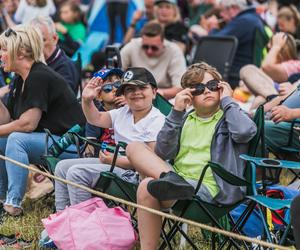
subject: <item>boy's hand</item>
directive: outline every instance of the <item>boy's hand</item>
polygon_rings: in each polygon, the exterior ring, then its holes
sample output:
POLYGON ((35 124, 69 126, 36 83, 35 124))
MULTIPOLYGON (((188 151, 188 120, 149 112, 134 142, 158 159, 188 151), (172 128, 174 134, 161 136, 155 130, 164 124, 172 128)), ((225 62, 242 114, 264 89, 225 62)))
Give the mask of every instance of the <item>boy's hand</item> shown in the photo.
POLYGON ((85 101, 91 101, 95 99, 99 94, 101 90, 103 82, 103 81, 101 78, 97 77, 98 78, 93 77, 88 83, 84 89, 83 88, 82 99, 85 101))
POLYGON ((115 104, 118 108, 123 106, 127 104, 127 103, 124 96, 122 95, 123 96, 119 96, 114 99, 114 102, 115 104))
POLYGON ((187 107, 187 106, 191 105, 193 96, 192 97, 192 93, 191 95, 192 90, 191 88, 187 88, 181 91, 176 94, 175 99, 174 109, 178 111, 184 111, 187 107))
POLYGON ((102 163, 111 165, 112 163, 113 158, 113 154, 105 150, 104 152, 102 151, 99 152, 99 158, 102 163))
POLYGON ((223 98, 228 96, 232 97, 233 91, 230 85, 226 82, 220 82, 218 85, 218 86, 220 89, 220 99, 224 99, 223 98))

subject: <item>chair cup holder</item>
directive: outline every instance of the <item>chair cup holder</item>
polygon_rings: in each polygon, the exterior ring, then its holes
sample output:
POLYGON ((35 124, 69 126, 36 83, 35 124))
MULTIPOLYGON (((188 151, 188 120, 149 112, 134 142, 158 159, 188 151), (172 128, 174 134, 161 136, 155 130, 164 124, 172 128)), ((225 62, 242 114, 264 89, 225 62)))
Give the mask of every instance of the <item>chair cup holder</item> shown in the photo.
POLYGON ((283 164, 279 161, 274 159, 263 159, 260 161, 262 165, 272 167, 281 167, 282 165, 283 164))

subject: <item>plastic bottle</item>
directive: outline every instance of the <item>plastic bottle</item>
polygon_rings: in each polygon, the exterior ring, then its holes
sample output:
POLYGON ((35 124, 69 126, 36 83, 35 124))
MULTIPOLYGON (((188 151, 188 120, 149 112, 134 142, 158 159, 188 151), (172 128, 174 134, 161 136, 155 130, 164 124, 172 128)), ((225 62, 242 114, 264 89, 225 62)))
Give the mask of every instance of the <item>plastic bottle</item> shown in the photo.
POLYGON ((66 149, 70 146, 70 145, 75 143, 74 137, 72 133, 80 133, 82 130, 82 128, 77 124, 71 128, 56 141, 56 144, 54 143, 51 145, 48 151, 51 156, 57 157, 66 149))

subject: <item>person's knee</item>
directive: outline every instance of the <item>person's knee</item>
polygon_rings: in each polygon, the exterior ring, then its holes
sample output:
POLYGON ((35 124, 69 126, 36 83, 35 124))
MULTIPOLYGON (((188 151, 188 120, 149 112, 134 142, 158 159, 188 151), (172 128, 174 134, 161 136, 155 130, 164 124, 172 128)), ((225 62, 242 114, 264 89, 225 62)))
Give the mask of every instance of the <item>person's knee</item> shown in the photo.
POLYGON ((143 143, 141 142, 132 142, 128 144, 126 148, 126 155, 130 161, 130 158, 131 160, 133 156, 143 148, 147 146, 143 143))
POLYGON ((154 202, 158 202, 157 201, 149 192, 148 193, 147 186, 150 180, 152 180, 154 179, 149 177, 147 178, 146 178, 142 181, 141 182, 138 187, 137 194, 137 200, 138 204, 150 204, 154 202))
POLYGON ((65 166, 61 160, 60 162, 58 162, 55 168, 55 174, 54 172, 55 176, 61 177, 64 177, 65 176, 65 172, 64 167, 65 166))
POLYGON ((251 76, 252 72, 257 70, 257 67, 255 65, 249 64, 241 68, 239 73, 240 75, 240 79, 244 80, 247 77, 251 76))
POLYGON ((18 132, 14 132, 10 134, 7 139, 7 143, 6 150, 10 145, 13 146, 15 148, 16 148, 23 145, 24 142, 26 142, 26 138, 25 140, 24 135, 25 133, 18 132))

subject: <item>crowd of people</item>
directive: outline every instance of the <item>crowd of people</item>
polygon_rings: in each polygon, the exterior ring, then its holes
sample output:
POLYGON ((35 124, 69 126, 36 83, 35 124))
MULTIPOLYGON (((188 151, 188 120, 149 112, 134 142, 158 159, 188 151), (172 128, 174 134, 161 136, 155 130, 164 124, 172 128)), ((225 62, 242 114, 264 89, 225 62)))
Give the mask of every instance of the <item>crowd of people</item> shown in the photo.
MULTIPOLYGON (((105 68, 105 62, 93 62, 93 77, 84 80, 75 62, 70 59, 84 41, 89 30, 88 23, 89 12, 95 2, 71 0, 3 0, 1 4, 0 25, 2 32, 0 36, 1 83, 0 94, 0 153, 23 164, 42 164, 41 160, 45 147, 46 128, 53 133, 54 139, 58 139, 76 124, 85 127, 85 136, 113 148, 121 141, 127 144, 126 151, 117 157, 114 171, 118 177, 137 185, 137 203, 158 210, 169 209, 178 200, 189 199, 193 197, 200 176, 208 161, 217 162, 233 175, 243 178, 245 166, 239 155, 248 152, 249 143, 258 131, 252 118, 258 106, 264 105, 265 114, 265 138, 266 148, 277 157, 282 157, 281 147, 288 144, 292 121, 300 117, 300 87, 299 30, 300 18, 298 1, 212 0, 144 0, 144 9, 135 11, 127 26, 128 0, 106 0, 110 36, 107 44, 114 44, 118 15, 123 35, 123 42, 120 47, 121 67, 105 68), (212 36, 235 36, 238 41, 237 49, 230 71, 229 78, 225 80, 215 67, 204 62, 189 63, 198 40, 207 35, 212 36), (152 104, 158 94, 173 104, 172 109, 167 118, 152 104), (267 40, 257 53, 257 34, 263 34, 267 40), (241 102, 240 93, 247 93, 248 110, 241 102), (256 56, 258 52, 262 60, 257 63, 256 56)), ((95 156, 94 148, 87 147, 83 159, 66 152, 62 153, 55 169, 56 176, 93 189, 99 180, 101 172, 109 170, 113 160, 113 153, 102 148, 95 156)), ((24 212, 22 206, 27 184, 28 171, 9 161, 0 160, 0 206, 9 216, 21 216, 24 212)), ((211 170, 207 170, 197 194, 204 201, 215 204, 231 204, 243 199, 246 195, 243 190, 225 182, 211 170)), ((145 210, 137 209, 140 249, 156 249, 159 243, 162 218, 145 210)), ((55 211, 62 211, 68 206, 77 204, 91 198, 91 194, 81 189, 55 180, 55 211)), ((299 248, 299 197, 292 204, 291 214, 296 243, 299 248)), ((294 148, 300 149, 300 131, 295 129, 291 143, 294 148)), ((213 51, 209 51, 213 56, 218 57, 213 51)))

